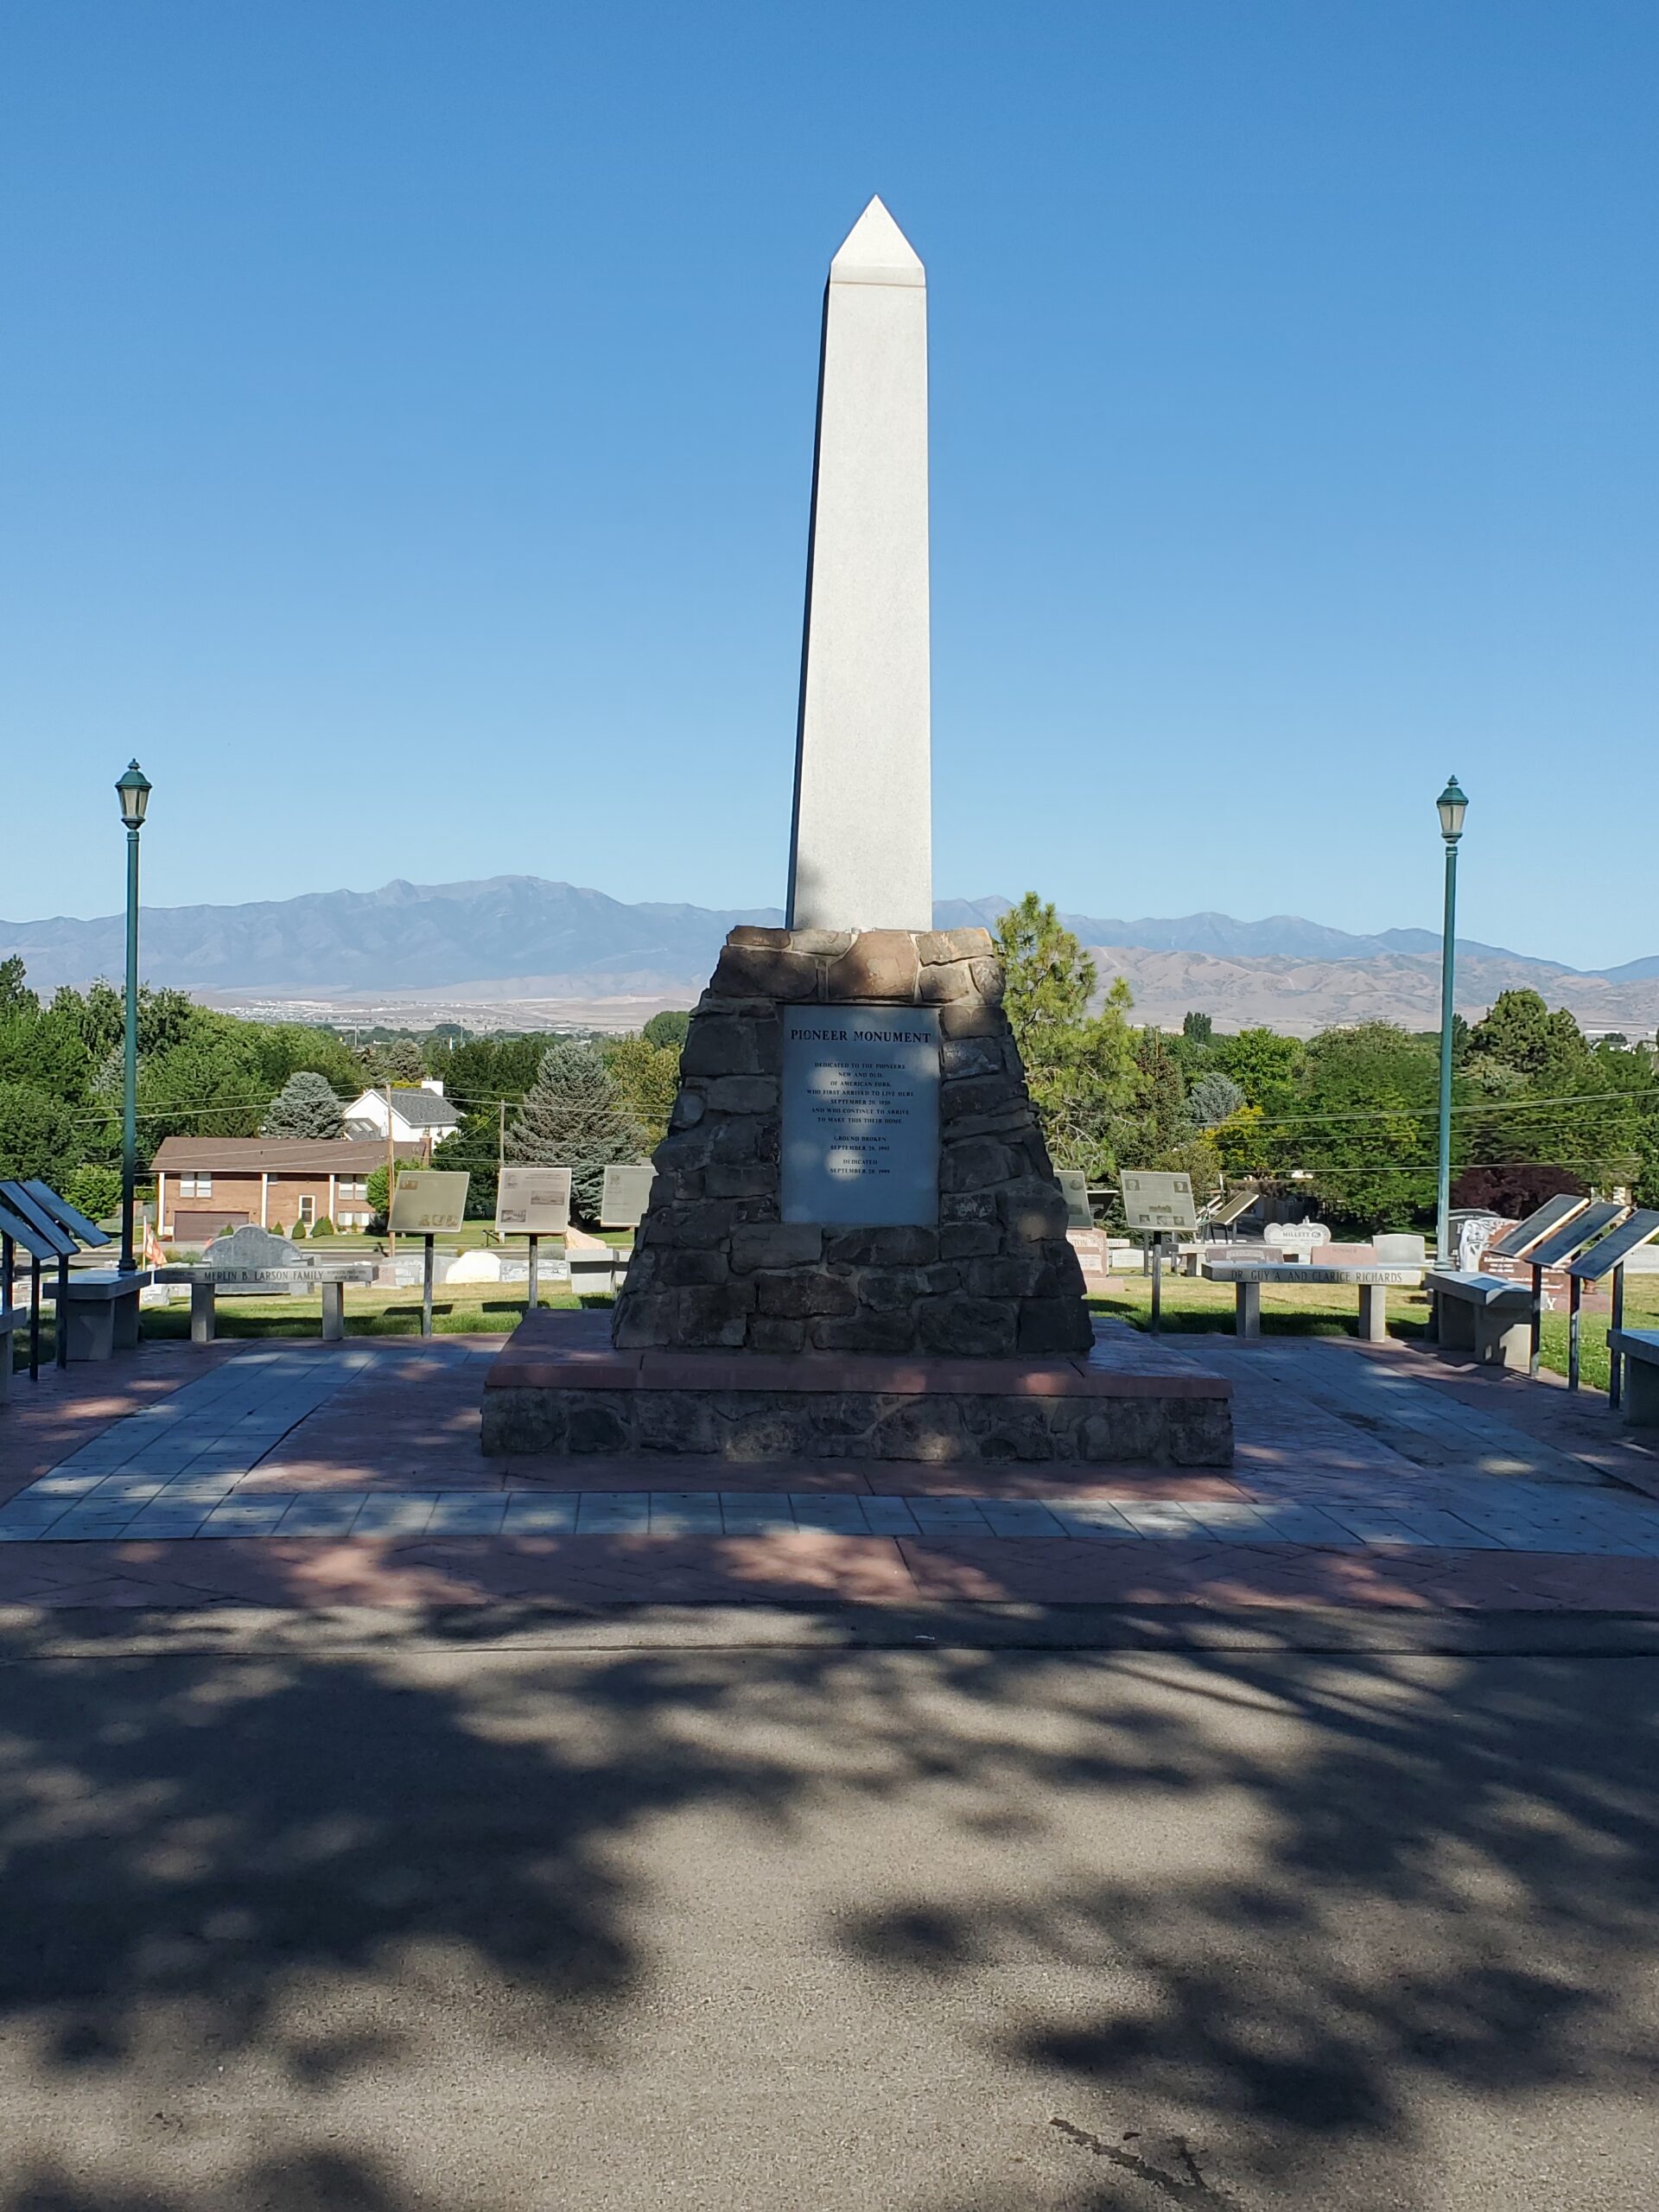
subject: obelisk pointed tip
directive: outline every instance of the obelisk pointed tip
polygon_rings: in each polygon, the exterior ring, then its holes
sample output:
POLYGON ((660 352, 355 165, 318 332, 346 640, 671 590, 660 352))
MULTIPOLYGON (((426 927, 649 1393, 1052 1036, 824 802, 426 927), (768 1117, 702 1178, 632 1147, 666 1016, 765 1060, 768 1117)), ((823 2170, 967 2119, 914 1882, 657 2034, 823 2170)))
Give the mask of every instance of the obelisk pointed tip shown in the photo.
POLYGON ((831 281, 921 284, 925 282, 923 264, 879 195, 872 198, 831 261, 831 281))

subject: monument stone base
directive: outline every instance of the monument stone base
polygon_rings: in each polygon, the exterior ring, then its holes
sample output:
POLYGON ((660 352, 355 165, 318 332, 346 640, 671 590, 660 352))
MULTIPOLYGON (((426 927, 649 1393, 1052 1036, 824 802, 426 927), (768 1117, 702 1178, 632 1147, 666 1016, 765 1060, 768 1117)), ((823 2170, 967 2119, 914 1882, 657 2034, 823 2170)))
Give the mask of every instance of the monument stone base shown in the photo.
POLYGON ((1002 1002, 1002 972, 988 931, 785 930, 741 927, 730 932, 713 978, 690 1021, 671 1131, 655 1155, 657 1176, 614 1319, 617 1347, 988 1357, 1088 1353, 1093 1339, 1079 1264, 1066 1239, 1066 1205, 1052 1169, 1002 1002), (937 1134, 928 1136, 926 1221, 829 1224, 791 1219, 783 1154, 786 1029, 843 1038, 877 1024, 937 1037, 937 1134))
POLYGON ((778 1357, 741 1353, 604 1351, 572 1344, 560 1325, 572 1317, 547 1313, 529 1317, 493 1362, 483 1395, 482 1447, 490 1455, 707 1456, 740 1465, 791 1459, 960 1464, 1061 1462, 1206 1467, 1230 1465, 1233 1447, 1230 1383, 1152 1345, 1110 1342, 1079 1357, 960 1359, 806 1353, 778 1357))
POLYGON ((575 1341, 553 1314, 530 1316, 494 1362, 484 1394, 483 1448, 491 1454, 692 1454, 747 1465, 772 1459, 1224 1465, 1232 1458, 1230 1385, 1176 1356, 1122 1339, 1097 1346, 1066 1217, 1002 1002, 1002 972, 988 931, 779 930, 734 929, 689 1027, 678 1096, 614 1318, 611 1351, 575 1341), (889 1211, 887 1221, 825 1219, 837 1207, 889 1211), (850 1188, 836 1187, 831 1158, 844 1140, 850 1188))

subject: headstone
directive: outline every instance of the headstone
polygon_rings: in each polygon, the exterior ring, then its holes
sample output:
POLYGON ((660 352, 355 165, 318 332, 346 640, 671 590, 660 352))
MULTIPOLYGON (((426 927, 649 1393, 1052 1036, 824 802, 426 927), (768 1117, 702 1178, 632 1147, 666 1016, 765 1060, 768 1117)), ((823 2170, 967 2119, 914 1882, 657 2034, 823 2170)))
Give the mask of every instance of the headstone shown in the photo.
POLYGON ((938 1221, 939 1016, 933 1008, 836 1007, 806 1005, 786 1007, 783 1020, 782 1218, 787 1223, 842 1226, 933 1225, 938 1221))
POLYGON ((1373 1239, 1373 1249, 1379 1264, 1392 1265, 1427 1265, 1427 1239, 1421 1234, 1399 1232, 1377 1234, 1373 1239))
POLYGON ((531 1166, 503 1166, 499 1179, 495 1221, 498 1232, 514 1235, 555 1236, 563 1234, 569 1226, 572 1171, 568 1167, 531 1166))
POLYGON ((1096 1229, 1083 1230, 1073 1228, 1067 1230, 1067 1240, 1077 1258, 1085 1284, 1103 1282, 1109 1274, 1109 1249, 1105 1234, 1096 1229))
POLYGON ((920 261, 878 197, 868 205, 831 264, 824 305, 787 921, 791 929, 931 929, 926 276, 920 261))
POLYGON ((201 1255, 200 1268, 228 1274, 252 1274, 273 1268, 294 1268, 304 1267, 306 1258, 294 1242, 253 1224, 245 1224, 208 1243, 201 1255))
POLYGON ((1160 1171, 1122 1171, 1121 1186, 1127 1225, 1133 1231, 1196 1233, 1197 1221, 1194 1196, 1189 1174, 1160 1171))
POLYGON ((1268 1247, 1294 1257, 1306 1258, 1314 1250, 1332 1242, 1330 1228, 1322 1223, 1269 1223, 1264 1230, 1264 1242, 1268 1247))
POLYGON ((467 1173, 399 1169, 391 1198, 389 1226, 392 1232, 426 1235, 458 1230, 461 1225, 470 1178, 467 1173))
POLYGON ((1068 1213, 1068 1230, 1088 1232, 1095 1227, 1090 1197, 1088 1179, 1085 1171, 1062 1168, 1055 1170, 1056 1179, 1066 1200, 1068 1213))
POLYGON ((613 1165, 605 1168, 600 1215, 601 1227, 637 1227, 647 1210, 656 1171, 650 1164, 613 1165))

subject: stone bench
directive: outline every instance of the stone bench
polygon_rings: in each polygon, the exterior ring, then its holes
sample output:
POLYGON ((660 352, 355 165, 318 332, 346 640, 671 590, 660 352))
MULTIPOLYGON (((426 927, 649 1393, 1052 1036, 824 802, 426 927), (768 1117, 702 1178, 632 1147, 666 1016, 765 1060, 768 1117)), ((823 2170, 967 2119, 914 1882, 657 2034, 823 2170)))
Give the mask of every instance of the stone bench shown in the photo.
POLYGON ((327 1342, 339 1341, 344 1337, 344 1287, 346 1283, 372 1284, 376 1270, 369 1264, 337 1263, 320 1268, 220 1270, 181 1265, 163 1268, 157 1273, 159 1281, 188 1283, 190 1289, 190 1335, 193 1344, 206 1345, 216 1340, 216 1297, 221 1288, 245 1295, 268 1289, 274 1294, 320 1289, 321 1295, 321 1338, 327 1342))
POLYGON ((1632 1426, 1659 1428, 1659 1330, 1620 1328, 1610 1331, 1609 1349, 1624 1362, 1623 1409, 1625 1421, 1632 1426))
POLYGON ((1389 1287, 1421 1287, 1423 1269, 1406 1266, 1314 1265, 1305 1262, 1206 1262, 1202 1270, 1205 1279, 1236 1286, 1236 1335, 1242 1339, 1256 1339, 1261 1335, 1261 1292, 1263 1285, 1330 1283, 1352 1286, 1358 1293, 1358 1332, 1363 1341, 1387 1341, 1387 1297, 1389 1287))
POLYGON ((27 1325, 27 1309, 9 1306, 0 1308, 0 1402, 4 1402, 10 1393, 13 1368, 13 1335, 18 1328, 27 1325))
POLYGON ((1478 1363, 1525 1372, 1530 1364, 1530 1293, 1525 1285, 1497 1275, 1436 1269, 1428 1277, 1436 1341, 1444 1348, 1472 1351, 1478 1363))
MULTIPOLYGON (((71 1270, 65 1290, 67 1313, 60 1317, 60 1325, 66 1329, 67 1361, 99 1362, 111 1359, 115 1351, 135 1348, 139 1338, 139 1295, 155 1279, 154 1271, 142 1269, 125 1274, 114 1271, 71 1270)), ((57 1299, 60 1285, 49 1277, 41 1284, 44 1296, 57 1299)))

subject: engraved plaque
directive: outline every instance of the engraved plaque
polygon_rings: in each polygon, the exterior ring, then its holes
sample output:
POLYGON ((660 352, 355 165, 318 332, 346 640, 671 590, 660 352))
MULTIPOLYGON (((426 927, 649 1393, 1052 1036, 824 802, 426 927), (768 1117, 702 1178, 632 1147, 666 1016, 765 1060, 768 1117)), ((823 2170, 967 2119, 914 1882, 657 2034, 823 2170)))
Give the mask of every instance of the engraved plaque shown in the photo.
POLYGON ((461 1227, 470 1174, 448 1171, 410 1170, 399 1168, 391 1198, 389 1226, 394 1233, 429 1234, 458 1230, 461 1227))
POLYGON ((607 1166, 605 1170, 600 1217, 601 1227, 638 1227, 646 1211, 656 1170, 648 1163, 607 1166))
POLYGON ((499 1233, 518 1235, 562 1235, 569 1228, 571 1173, 570 1168, 533 1166, 507 1166, 499 1172, 495 1222, 499 1233))
POLYGON ((782 1213, 785 1222, 840 1226, 934 1225, 938 1221, 939 1044, 938 1010, 902 1007, 798 1005, 785 1007, 782 1110, 782 1213))
POLYGON ((1088 1179, 1085 1171, 1061 1168, 1055 1171, 1056 1179, 1067 1203, 1067 1230, 1090 1231, 1095 1227, 1089 1194, 1088 1179))
POLYGON ((1122 1199, 1128 1227, 1133 1231, 1197 1231, 1196 1212, 1190 1176, 1185 1173, 1153 1171, 1123 1171, 1121 1177, 1122 1199))

